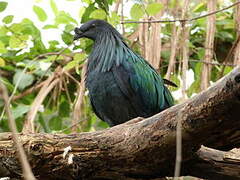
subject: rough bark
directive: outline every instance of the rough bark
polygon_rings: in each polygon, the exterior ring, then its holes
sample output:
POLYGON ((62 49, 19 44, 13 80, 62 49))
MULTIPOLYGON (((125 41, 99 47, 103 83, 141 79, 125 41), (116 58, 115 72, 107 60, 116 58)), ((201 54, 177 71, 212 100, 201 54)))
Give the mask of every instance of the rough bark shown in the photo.
MULTIPOLYGON (((172 176, 174 171, 175 157, 175 150, 176 128, 177 118, 181 118, 182 126, 182 149, 183 159, 182 175, 192 175, 204 177, 219 178, 225 177, 235 179, 239 179, 239 172, 233 173, 230 169, 223 172, 221 168, 221 163, 211 163, 215 161, 205 159, 201 152, 200 146, 203 145, 223 151, 240 147, 240 66, 210 88, 185 102, 174 106, 152 117, 142 120, 136 119, 120 125, 101 131, 68 135, 58 134, 20 134, 19 139, 23 145, 32 166, 32 169, 37 179, 135 179, 139 178, 144 179, 159 178, 166 176, 172 176), (63 155, 64 149, 70 145, 71 149, 64 157, 63 155), (211 175, 204 170, 205 166, 211 171, 211 175)), ((11 133, 2 133, 0 136, 0 176, 17 177, 21 174, 20 166, 16 156, 16 150, 13 145, 11 133)))
POLYGON ((199 151, 196 154, 196 158, 189 161, 187 166, 192 163, 191 169, 190 170, 192 175, 203 178, 220 180, 222 179, 226 180, 231 179, 235 180, 240 179, 240 149, 236 149, 236 148, 232 150, 227 152, 216 150, 209 148, 205 147, 201 147, 199 151))

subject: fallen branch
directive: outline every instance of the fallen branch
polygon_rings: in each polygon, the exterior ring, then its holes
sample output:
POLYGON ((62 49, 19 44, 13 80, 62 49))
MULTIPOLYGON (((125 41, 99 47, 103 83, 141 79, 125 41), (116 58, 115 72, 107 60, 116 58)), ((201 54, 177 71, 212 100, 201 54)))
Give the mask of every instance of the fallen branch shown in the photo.
MULTIPOLYGON (((221 168, 216 168, 219 164, 207 166, 211 171, 210 175, 203 170, 206 166, 199 159, 203 159, 207 161, 202 154, 201 145, 207 146, 213 148, 223 151, 240 147, 240 123, 239 119, 240 115, 240 66, 210 88, 187 101, 170 108, 156 115, 146 119, 135 119, 129 122, 101 131, 86 133, 66 135, 60 134, 23 134, 19 136, 21 143, 23 144, 34 173, 38 179, 128 179, 148 179, 167 176, 173 176, 175 162, 177 113, 182 112, 181 123, 182 121, 182 170, 181 175, 191 175, 213 179, 216 177, 219 179, 239 179, 239 171, 233 173, 227 170, 223 172, 221 168), (198 167, 198 173, 195 172, 198 167)), ((11 177, 19 177, 20 171, 18 162, 15 155, 16 150, 13 146, 12 137, 10 133, 2 133, 0 136, 0 175, 11 177)), ((239 164, 233 164, 233 166, 239 166, 239 164)))
MULTIPOLYGON (((190 164, 192 164, 191 169, 191 175, 203 178, 220 180, 221 179, 227 180, 230 179, 235 180, 240 179, 240 149, 235 148, 230 151, 221 151, 210 148, 209 148, 202 146, 198 152, 196 153, 196 157, 190 161, 187 162, 189 167, 190 164), (217 172, 216 174, 216 170, 217 168, 217 172)), ((187 172, 184 173, 188 174, 187 172)))

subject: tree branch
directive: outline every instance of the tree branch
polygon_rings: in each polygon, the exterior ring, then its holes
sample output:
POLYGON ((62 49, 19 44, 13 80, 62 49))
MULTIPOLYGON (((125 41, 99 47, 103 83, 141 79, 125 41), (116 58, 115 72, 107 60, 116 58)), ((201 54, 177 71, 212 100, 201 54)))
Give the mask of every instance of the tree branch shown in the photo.
MULTIPOLYGON (((173 176, 175 162, 177 117, 178 112, 182 112, 181 122, 182 128, 182 175, 193 175, 205 177, 210 177, 202 169, 207 166, 202 165, 196 157, 204 159, 204 156, 198 151, 202 145, 217 149, 222 151, 240 147, 240 123, 239 119, 240 113, 240 66, 225 77, 203 92, 181 104, 176 105, 158 114, 146 119, 135 120, 105 130, 96 132, 66 135, 60 134, 27 134, 19 136, 21 142, 24 146, 35 175, 39 179, 131 179, 138 178, 147 179, 168 176, 173 176), (201 174, 195 172, 197 167, 199 172, 201 166, 201 174)), ((0 176, 4 168, 5 176, 12 177, 17 177, 21 173, 18 162, 15 156, 16 151, 13 145, 11 134, 7 133, 0 134, 0 176)), ((211 177, 223 177, 221 169, 217 168, 218 164, 207 167, 212 169, 211 177)), ((223 176, 237 179, 240 175, 225 171, 223 176)))
POLYGON ((233 7, 238 5, 239 3, 240 5, 240 2, 238 1, 226 7, 219 10, 213 11, 209 13, 196 17, 189 19, 183 19, 167 20, 157 20, 141 21, 121 21, 121 24, 134 23, 164 23, 179 22, 189 22, 203 18, 205 18, 205 17, 213 15, 226 10, 233 7))

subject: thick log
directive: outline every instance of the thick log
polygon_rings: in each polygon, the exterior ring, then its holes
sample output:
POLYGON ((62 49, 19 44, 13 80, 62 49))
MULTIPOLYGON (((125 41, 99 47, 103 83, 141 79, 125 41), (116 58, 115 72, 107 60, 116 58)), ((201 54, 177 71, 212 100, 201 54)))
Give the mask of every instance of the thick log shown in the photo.
POLYGON ((221 151, 210 148, 209 148, 202 146, 198 151, 196 154, 195 158, 190 160, 190 161, 184 163, 183 167, 184 166, 188 167, 183 169, 186 171, 183 173, 188 174, 190 173, 193 176, 200 177, 205 179, 226 180, 236 180, 240 179, 240 149, 235 148, 230 151, 224 152, 226 151, 221 151))
MULTIPOLYGON (((58 134, 20 134, 19 139, 23 144, 34 173, 37 179, 134 179, 139 178, 143 179, 158 178, 166 176, 172 176, 174 171, 176 142, 176 126, 179 119, 182 124, 182 158, 183 162, 182 175, 195 175, 204 177, 204 172, 199 167, 199 158, 205 161, 202 155, 198 150, 203 145, 220 150, 231 150, 229 149, 240 147, 240 66, 225 77, 217 82, 210 88, 187 101, 181 104, 176 105, 152 117, 142 120, 135 120, 101 131, 68 135, 58 134), (67 147, 71 147, 69 152, 63 155, 67 147), (196 172, 196 168, 200 171, 198 175, 196 172)), ((0 176, 17 177, 22 174, 16 156, 16 150, 13 146, 12 137, 10 133, 2 133, 0 136, 0 176)), ((219 169, 212 165, 207 167, 212 169, 211 177, 214 179, 214 175, 220 174, 219 169)), ((239 174, 224 172, 226 177, 237 179, 239 174)), ((208 173, 205 177, 209 177, 208 173)))

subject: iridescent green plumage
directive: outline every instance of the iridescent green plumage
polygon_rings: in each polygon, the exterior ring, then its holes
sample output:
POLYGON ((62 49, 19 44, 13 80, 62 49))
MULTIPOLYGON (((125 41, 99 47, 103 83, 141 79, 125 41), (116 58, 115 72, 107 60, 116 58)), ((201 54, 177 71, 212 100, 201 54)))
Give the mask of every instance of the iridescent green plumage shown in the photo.
POLYGON ((150 64, 139 55, 132 51, 126 44, 119 33, 110 25, 104 21, 98 20, 94 20, 85 24, 81 27, 75 30, 77 38, 81 36, 89 38, 95 41, 93 49, 89 57, 86 83, 89 90, 90 100, 94 110, 97 115, 112 126, 125 122, 136 117, 149 117, 173 105, 173 99, 168 89, 165 87, 162 79, 150 64))

